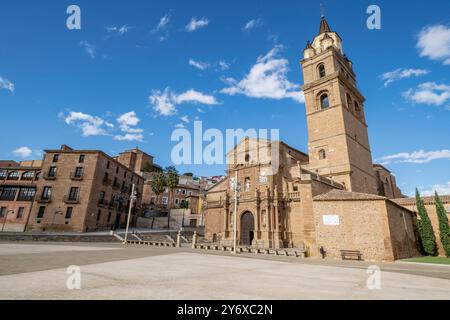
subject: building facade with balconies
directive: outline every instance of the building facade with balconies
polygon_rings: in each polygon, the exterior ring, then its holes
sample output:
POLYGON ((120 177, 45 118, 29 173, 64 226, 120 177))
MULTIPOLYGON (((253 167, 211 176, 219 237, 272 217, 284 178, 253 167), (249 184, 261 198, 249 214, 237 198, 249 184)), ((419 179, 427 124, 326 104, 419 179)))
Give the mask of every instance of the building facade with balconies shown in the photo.
POLYGON ((132 185, 135 184, 138 198, 133 206, 131 223, 135 223, 137 210, 140 206, 140 197, 143 187, 143 178, 132 169, 101 151, 95 150, 76 150, 64 145, 58 150, 46 150, 40 170, 42 178, 36 183, 36 191, 27 230, 32 231, 57 231, 82 232, 108 230, 125 226, 129 208, 132 185))
POLYGON ((0 164, 0 230, 7 232, 23 232, 28 222, 36 192, 37 184, 40 179, 41 165, 40 161, 33 161, 17 163, 14 161, 2 161, 0 164))

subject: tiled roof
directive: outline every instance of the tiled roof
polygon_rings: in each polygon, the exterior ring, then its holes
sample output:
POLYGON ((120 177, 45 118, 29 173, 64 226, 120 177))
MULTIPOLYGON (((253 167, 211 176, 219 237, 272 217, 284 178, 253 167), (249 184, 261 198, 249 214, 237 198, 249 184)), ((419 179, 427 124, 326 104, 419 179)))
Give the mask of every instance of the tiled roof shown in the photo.
POLYGON ((387 198, 381 196, 370 194, 350 192, 346 191, 338 190, 333 190, 329 192, 324 194, 322 194, 315 197, 314 196, 314 201, 347 201, 370 200, 387 200, 387 198))
MULTIPOLYGON (((393 199, 394 202, 400 205, 416 205, 416 199, 414 198, 402 198, 400 199, 393 199)), ((422 197, 420 198, 424 201, 425 205, 430 204, 434 204, 434 196, 429 196, 431 197, 422 197)), ((444 204, 450 204, 450 195, 443 195, 445 196, 440 196, 441 199, 444 204)))

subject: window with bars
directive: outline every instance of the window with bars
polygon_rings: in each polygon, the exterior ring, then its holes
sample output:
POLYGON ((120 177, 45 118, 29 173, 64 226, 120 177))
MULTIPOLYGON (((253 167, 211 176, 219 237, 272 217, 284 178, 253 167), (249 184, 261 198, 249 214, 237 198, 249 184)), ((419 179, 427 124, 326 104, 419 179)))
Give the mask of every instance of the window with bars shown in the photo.
POLYGON ((34 188, 21 188, 18 196, 17 201, 33 201, 36 193, 36 189, 34 188))
POLYGON ((38 219, 42 219, 44 216, 46 207, 45 206, 41 206, 38 211, 37 217, 38 219))
POLYGON ((0 198, 1 201, 14 201, 16 196, 17 192, 19 189, 14 187, 5 187, 1 193, 0 198))
POLYGON ((41 199, 44 200, 50 200, 52 193, 52 187, 44 187, 41 199))
POLYGON ((53 167, 55 166, 49 168, 48 177, 52 178, 56 177, 57 169, 57 167, 53 167))
POLYGON ((79 188, 77 187, 71 187, 69 193, 68 200, 71 201, 76 201, 78 198, 79 188))
POLYGON ((67 220, 72 218, 73 214, 73 207, 68 207, 66 210, 65 219, 67 219, 67 220))
POLYGON ((83 175, 83 167, 77 167, 75 171, 75 175, 74 173, 75 178, 81 178, 83 175))

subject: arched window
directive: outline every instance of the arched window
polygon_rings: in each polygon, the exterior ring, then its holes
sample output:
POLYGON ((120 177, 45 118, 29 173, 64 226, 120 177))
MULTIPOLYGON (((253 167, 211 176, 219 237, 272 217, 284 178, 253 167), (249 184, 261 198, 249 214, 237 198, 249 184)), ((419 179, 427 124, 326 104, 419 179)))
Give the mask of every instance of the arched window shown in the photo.
POLYGON ((24 180, 28 181, 33 180, 34 176, 34 173, 31 171, 26 171, 28 172, 24 172, 22 175, 22 180, 24 180))
POLYGON ((358 102, 355 101, 354 103, 355 107, 355 111, 358 112, 362 111, 361 110, 360 106, 359 106, 358 102))
POLYGON ((320 95, 320 103, 321 109, 326 109, 330 107, 329 97, 327 93, 324 93, 320 95))
POLYGON ((0 179, 5 179, 7 174, 5 170, 0 170, 0 179))
POLYGON ((318 70, 319 78, 322 78, 326 76, 326 72, 324 64, 320 64, 318 67, 318 70))
POLYGON ((7 180, 19 180, 19 172, 15 171, 13 171, 9 173, 8 176, 7 180))
POLYGON ((327 152, 323 149, 320 149, 319 152, 319 160, 325 160, 327 156, 326 153, 327 152))

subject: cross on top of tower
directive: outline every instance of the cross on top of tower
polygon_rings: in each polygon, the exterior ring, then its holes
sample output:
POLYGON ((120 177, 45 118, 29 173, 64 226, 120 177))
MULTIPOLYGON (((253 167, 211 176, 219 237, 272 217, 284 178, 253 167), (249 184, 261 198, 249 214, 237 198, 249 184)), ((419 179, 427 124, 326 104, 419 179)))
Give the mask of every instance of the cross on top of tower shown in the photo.
POLYGON ((325 7, 321 2, 320 6, 321 14, 321 18, 324 18, 325 16, 325 7))

